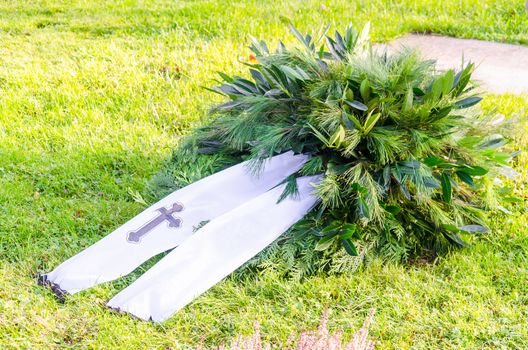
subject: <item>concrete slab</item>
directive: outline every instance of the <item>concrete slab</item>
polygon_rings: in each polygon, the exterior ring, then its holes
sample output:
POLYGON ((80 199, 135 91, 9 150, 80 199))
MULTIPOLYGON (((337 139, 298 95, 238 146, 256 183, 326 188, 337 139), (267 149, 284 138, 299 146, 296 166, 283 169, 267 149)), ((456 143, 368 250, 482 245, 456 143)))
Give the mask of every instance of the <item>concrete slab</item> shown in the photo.
POLYGON ((481 83, 484 90, 495 93, 528 93, 528 46, 506 44, 476 40, 462 39, 431 35, 410 34, 388 44, 376 46, 379 48, 386 48, 390 51, 403 47, 410 47, 418 49, 424 58, 436 60, 440 69, 460 68, 463 56, 465 62, 470 61, 475 63, 477 67, 473 77, 481 83))

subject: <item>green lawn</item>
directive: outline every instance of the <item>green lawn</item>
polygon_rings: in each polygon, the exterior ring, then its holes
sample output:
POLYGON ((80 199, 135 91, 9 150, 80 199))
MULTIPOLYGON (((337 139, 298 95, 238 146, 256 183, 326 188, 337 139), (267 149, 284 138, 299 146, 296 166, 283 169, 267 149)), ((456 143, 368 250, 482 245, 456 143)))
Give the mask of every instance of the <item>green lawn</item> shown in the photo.
MULTIPOLYGON (((515 208, 512 215, 497 214, 492 227, 495 232, 469 248, 438 259, 434 264, 405 266, 375 262, 351 276, 312 277, 302 282, 283 280, 270 273, 246 281, 225 280, 164 324, 155 325, 105 310, 104 303, 122 287, 126 281, 103 285, 58 303, 50 291, 36 285, 35 274, 47 271, 108 233, 141 210, 154 196, 146 190, 146 183, 161 168, 180 138, 190 127, 204 121, 213 95, 200 87, 211 84, 215 71, 242 72, 238 59, 249 54, 247 47, 249 34, 271 40, 286 36, 289 19, 302 31, 328 23, 342 29, 349 21, 359 25, 371 20, 374 40, 380 42, 414 31, 528 44, 528 19, 521 0, 452 0, 440 3, 432 0, 331 1, 293 0, 271 1, 160 1, 1 1, 0 11, 0 349, 21 348, 188 348, 199 343, 218 344, 239 333, 250 334, 255 319, 260 321, 266 340, 285 341, 292 329, 314 329, 324 308, 331 307, 330 328, 346 328, 345 336, 358 329, 370 307, 378 308, 372 332, 381 349, 482 349, 528 349, 528 212, 524 204, 515 208)), ((528 96, 486 96, 482 108, 520 117, 520 130, 528 125, 528 96)), ((528 156, 524 152, 516 162, 522 178, 515 186, 518 196, 528 197, 528 156)), ((520 135, 518 141, 520 148, 527 148, 528 136, 520 135)))

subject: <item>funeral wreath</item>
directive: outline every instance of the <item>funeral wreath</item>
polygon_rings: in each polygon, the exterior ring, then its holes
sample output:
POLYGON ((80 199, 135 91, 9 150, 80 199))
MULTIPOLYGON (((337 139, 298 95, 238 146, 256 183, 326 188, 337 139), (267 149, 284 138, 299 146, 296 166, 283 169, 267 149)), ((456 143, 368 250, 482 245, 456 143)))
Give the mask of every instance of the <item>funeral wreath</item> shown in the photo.
MULTIPOLYGON (((97 242, 40 277, 40 282, 47 285, 61 298, 125 276, 152 257, 171 250, 146 272, 108 301, 107 306, 145 320, 164 321, 204 292, 253 258, 272 256, 279 240, 285 241, 277 250, 290 260, 303 261, 303 267, 295 266, 285 269, 301 276, 321 269, 327 262, 319 257, 345 257, 356 262, 371 253, 400 260, 453 246, 466 246, 472 234, 486 234, 486 209, 500 208, 500 197, 508 195, 497 177, 514 174, 507 162, 516 154, 509 152, 508 140, 498 132, 501 119, 481 112, 475 106, 481 101, 470 78, 475 66, 470 63, 457 70, 438 71, 433 62, 422 60, 414 51, 404 50, 392 54, 375 51, 368 41, 368 26, 358 33, 351 26, 342 34, 310 36, 291 29, 301 44, 289 49, 281 42, 273 53, 264 42, 254 40, 247 78, 220 73, 220 85, 211 90, 224 96, 225 101, 212 109, 212 122, 194 131, 171 164, 186 163, 188 168, 200 173, 203 163, 191 161, 207 158, 215 162, 229 161, 232 166, 199 178, 172 192, 97 242)), ((186 180, 185 174, 179 173, 174 179, 186 180)))
POLYGON ((398 260, 428 251, 437 251, 449 246, 466 246, 471 234, 487 232, 486 211, 498 205, 501 192, 494 184, 494 178, 502 175, 515 154, 502 150, 509 140, 497 132, 499 121, 494 115, 481 113, 476 106, 481 100, 471 77, 475 67, 472 63, 462 64, 459 70, 439 71, 434 62, 422 59, 415 51, 404 49, 394 53, 374 48, 369 44, 368 25, 359 32, 349 25, 343 34, 326 35, 325 29, 320 36, 303 35, 292 26, 291 30, 301 44, 288 48, 280 40, 276 50, 270 50, 265 42, 253 39, 247 77, 230 76, 220 72, 220 85, 210 89, 224 96, 226 101, 212 108, 213 121, 197 130, 186 145, 202 153, 241 156, 252 161, 253 169, 257 174, 262 163, 268 158, 286 151, 310 155, 310 160, 297 172, 284 180, 287 185, 281 198, 296 195, 296 177, 324 173, 323 179, 315 187, 321 201, 311 214, 295 227, 318 238, 316 250, 323 250, 342 245, 348 254, 357 255, 360 249, 369 249, 398 260))

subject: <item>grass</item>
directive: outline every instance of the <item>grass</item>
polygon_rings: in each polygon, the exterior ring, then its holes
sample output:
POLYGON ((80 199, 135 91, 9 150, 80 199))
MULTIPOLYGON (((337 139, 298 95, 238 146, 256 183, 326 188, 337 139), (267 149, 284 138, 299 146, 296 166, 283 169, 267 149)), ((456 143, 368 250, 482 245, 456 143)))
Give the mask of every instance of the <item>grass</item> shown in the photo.
MULTIPOLYGON (((316 276, 301 282, 285 281, 268 272, 256 280, 236 281, 228 278, 164 324, 156 325, 113 314, 104 308, 104 303, 124 285, 123 281, 101 286, 68 299, 64 305, 57 302, 49 291, 36 285, 34 277, 37 272, 47 271, 119 226, 142 209, 141 197, 152 200, 145 183, 159 170, 182 135, 194 125, 205 121, 207 108, 213 96, 199 87, 210 84, 215 71, 237 72, 243 70, 237 59, 248 55, 247 45, 249 33, 269 39, 285 36, 287 20, 291 19, 302 31, 329 22, 340 28, 350 21, 359 24, 371 19, 375 41, 383 41, 414 31, 528 44, 528 19, 521 0, 449 1, 440 5, 437 1, 232 1, 204 1, 68 1, 0 2, 0 343, 3 349, 18 348, 189 348, 201 342, 219 344, 238 334, 252 334, 254 320, 259 320, 265 340, 284 342, 293 329, 316 327, 323 309, 331 307, 330 328, 358 329, 371 306, 378 309, 371 336, 379 341, 380 349, 480 348, 528 349, 528 213, 522 206, 510 216, 497 215, 493 226, 495 233, 478 241, 474 246, 439 259, 434 264, 403 266, 377 262, 351 276, 316 276)), ((495 108, 507 115, 519 113, 523 122, 527 122, 528 96, 486 96, 483 109, 495 108)), ((528 159, 525 153, 517 162, 523 178, 516 186, 521 195, 527 197, 528 159)), ((525 149, 528 143, 526 135, 518 144, 525 149)))

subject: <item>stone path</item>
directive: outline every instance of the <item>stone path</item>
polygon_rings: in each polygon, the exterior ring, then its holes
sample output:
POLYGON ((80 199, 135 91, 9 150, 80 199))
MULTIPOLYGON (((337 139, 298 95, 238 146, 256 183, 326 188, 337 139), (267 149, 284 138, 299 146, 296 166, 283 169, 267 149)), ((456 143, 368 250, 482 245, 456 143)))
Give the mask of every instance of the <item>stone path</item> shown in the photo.
POLYGON ((528 46, 506 44, 476 40, 451 38, 442 36, 411 34, 384 45, 377 46, 381 48, 386 48, 391 51, 403 46, 417 48, 425 58, 437 60, 438 66, 443 69, 452 68, 460 68, 463 56, 465 62, 470 61, 476 64, 477 68, 474 74, 474 79, 480 81, 482 88, 489 92, 498 93, 528 93, 528 46))

